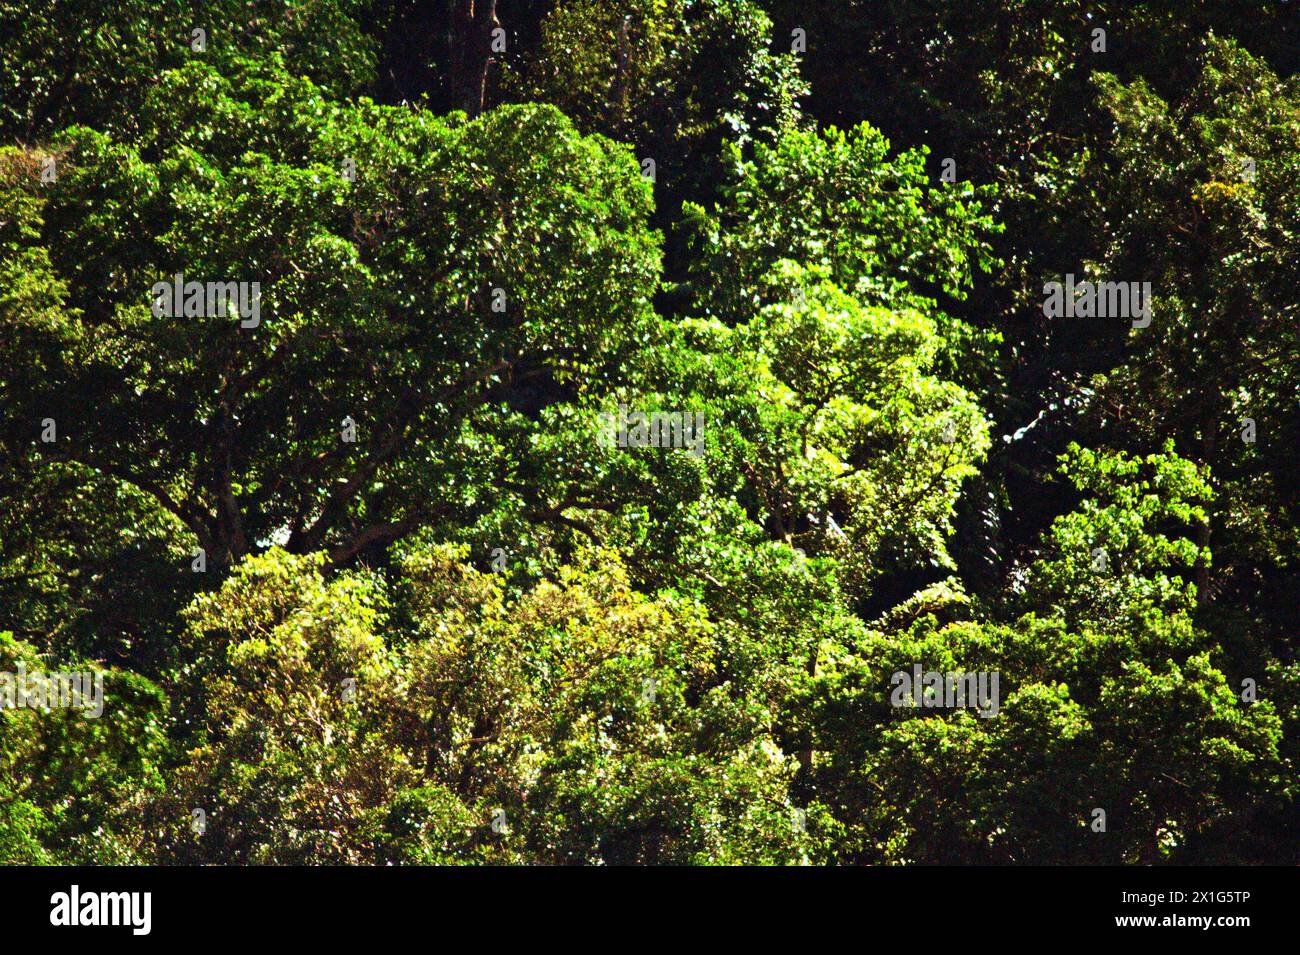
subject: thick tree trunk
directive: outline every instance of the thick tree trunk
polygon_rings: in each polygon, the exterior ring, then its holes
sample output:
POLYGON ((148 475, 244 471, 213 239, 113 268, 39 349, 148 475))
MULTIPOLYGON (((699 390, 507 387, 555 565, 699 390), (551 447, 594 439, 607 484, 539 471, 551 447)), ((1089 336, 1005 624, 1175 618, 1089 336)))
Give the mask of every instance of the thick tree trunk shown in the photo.
POLYGON ((455 103, 471 117, 479 115, 484 109, 488 76, 492 62, 492 30, 500 24, 496 17, 496 0, 449 0, 449 17, 450 23, 449 78, 455 103))
POLYGON ((628 95, 628 78, 630 55, 630 45, 629 30, 632 17, 629 15, 624 17, 620 29, 615 75, 613 80, 610 97, 615 127, 621 127, 625 119, 628 95))

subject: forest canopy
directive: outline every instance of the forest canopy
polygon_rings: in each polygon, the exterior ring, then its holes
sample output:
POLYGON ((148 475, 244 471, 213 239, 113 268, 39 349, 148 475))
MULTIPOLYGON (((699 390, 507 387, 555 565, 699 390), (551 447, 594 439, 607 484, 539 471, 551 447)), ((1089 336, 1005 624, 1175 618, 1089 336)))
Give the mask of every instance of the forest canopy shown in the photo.
POLYGON ((184 4, 0 1, 0 863, 54 864, 505 864, 1300 863, 1300 496, 1300 193, 1300 13, 1288 5, 1032 0, 449 0, 189 0, 184 4))

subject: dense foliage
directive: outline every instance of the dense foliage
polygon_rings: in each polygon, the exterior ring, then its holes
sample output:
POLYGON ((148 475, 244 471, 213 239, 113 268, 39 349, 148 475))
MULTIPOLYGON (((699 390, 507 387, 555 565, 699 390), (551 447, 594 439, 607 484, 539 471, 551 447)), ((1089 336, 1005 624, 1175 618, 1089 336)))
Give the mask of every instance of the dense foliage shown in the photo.
POLYGON ((347 0, 93 4, 0 2, 0 674, 102 673, 103 711, 0 696, 0 863, 727 863, 1300 863, 1300 495, 1300 235, 1300 13, 1287 4, 877 0, 347 0), (1046 305, 1052 283, 1111 285, 1109 307, 1060 315, 1046 305), (991 680, 992 695, 945 700, 943 674, 991 680))

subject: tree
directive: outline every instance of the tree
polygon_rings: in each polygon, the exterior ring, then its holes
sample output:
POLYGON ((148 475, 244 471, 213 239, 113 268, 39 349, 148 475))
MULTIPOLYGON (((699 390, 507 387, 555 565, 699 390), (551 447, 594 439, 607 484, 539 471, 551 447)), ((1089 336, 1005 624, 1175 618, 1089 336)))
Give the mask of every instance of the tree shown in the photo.
POLYGON ((51 5, 24 0, 8 0, 0 6, 0 33, 8 39, 0 53, 0 84, 7 92, 0 109, 0 133, 8 144, 13 140, 32 144, 69 125, 84 124, 125 136, 135 134, 150 91, 164 72, 190 62, 208 62, 225 71, 240 57, 280 53, 293 73, 309 77, 336 96, 357 94, 375 80, 376 46, 362 28, 368 0, 317 0, 309 5, 276 0, 199 0, 185 4, 162 5, 128 0, 108 8, 79 0, 51 5))
POLYGON ((1185 575, 1198 553, 1189 536, 1160 533, 1173 520, 1185 525, 1203 515, 1194 502, 1208 493, 1195 467, 1167 453, 1140 460, 1074 449, 1062 470, 1102 502, 1090 498, 1055 523, 1044 556, 1021 575, 1028 583, 1014 597, 1036 610, 1004 624, 949 585, 929 589, 870 624, 867 634, 839 648, 824 646, 811 694, 816 791, 847 831, 835 857, 845 861, 972 863, 1040 862, 1139 863, 1186 860, 1214 844, 1220 860, 1244 861, 1227 850, 1226 834, 1253 830, 1292 790, 1290 761, 1281 751, 1283 698, 1242 699, 1231 660, 1189 616, 1194 590, 1185 575), (893 696, 894 676, 919 666, 924 672, 985 674, 998 676, 995 712, 968 706, 913 708, 893 696), (1101 539, 1111 551, 1104 570, 1090 563, 1087 545, 1101 539))
POLYGON ((806 90, 793 55, 774 51, 771 23, 758 4, 745 0, 575 0, 558 5, 542 20, 540 42, 517 71, 512 83, 517 97, 556 104, 586 131, 598 132, 635 145, 639 158, 652 160, 661 212, 675 219, 682 200, 709 201, 722 171, 722 145, 766 141, 799 122, 798 101, 806 90))
POLYGON ((405 594, 393 593, 371 574, 349 573, 323 578, 324 555, 293 556, 276 549, 244 561, 216 593, 197 600, 187 613, 191 638, 204 646, 215 677, 205 720, 206 742, 191 753, 171 788, 147 807, 143 831, 165 834, 148 845, 164 860, 311 863, 522 861, 550 863, 794 861, 805 836, 792 820, 784 785, 794 766, 767 736, 762 713, 737 687, 715 681, 717 638, 697 606, 667 597, 652 601, 632 591, 613 554, 597 555, 515 600, 506 600, 496 575, 472 571, 455 549, 414 547, 404 562, 405 594), (403 600, 413 626, 389 646, 378 636, 403 600), (193 832, 190 807, 206 808, 206 830, 193 832))
POLYGON ((1166 102, 1141 80, 1126 86, 1112 76, 1099 79, 1102 100, 1118 124, 1115 140, 1104 160, 1111 168, 1115 206, 1133 209, 1106 247, 1100 266, 1114 274, 1141 275, 1157 292, 1152 326, 1140 332, 1124 361, 1100 382, 1100 399, 1114 425, 1149 441, 1157 434, 1173 437, 1182 453, 1211 466, 1218 483, 1218 498, 1198 544, 1213 544, 1220 559, 1197 579, 1203 604, 1227 596, 1247 616, 1272 615, 1273 598, 1256 604, 1260 575, 1286 574, 1295 564, 1300 542, 1287 502, 1297 460, 1293 407, 1300 344, 1294 333, 1296 266, 1292 185, 1300 169, 1297 90, 1230 42, 1211 39, 1205 50, 1199 80, 1175 103, 1166 102))
POLYGON ((536 406, 581 393, 587 379, 617 367, 617 357, 635 342, 658 271, 655 238, 645 225, 649 195, 628 152, 604 140, 583 138, 552 108, 511 107, 464 125, 371 105, 339 107, 274 65, 247 63, 231 78, 198 63, 168 74, 151 96, 144 143, 126 146, 91 130, 73 129, 56 146, 62 172, 47 189, 12 158, 4 189, 28 211, 8 243, 14 262, 34 264, 32 301, 6 300, 5 391, 14 401, 6 443, 93 469, 145 491, 184 525, 218 567, 274 539, 301 553, 327 547, 340 562, 440 519, 491 508, 519 462, 493 459, 489 434, 536 406), (260 314, 157 315, 154 286, 180 273, 186 280, 261 283, 260 314), (59 440, 36 442, 44 419, 59 421, 59 440), (344 418, 354 422, 356 441, 346 441, 344 418), (415 486, 444 488, 433 500, 415 486), (356 181, 343 174, 355 160, 356 181))
MULTIPOLYGON (((663 377, 680 383, 683 406, 702 408, 709 441, 707 488, 717 499, 737 501, 770 538, 812 554, 832 556, 842 564, 841 573, 859 595, 886 571, 947 565, 945 542, 959 488, 988 447, 987 425, 970 392, 946 378, 938 357, 945 346, 938 320, 910 306, 891 308, 866 305, 833 284, 825 267, 808 269, 783 261, 761 287, 760 299, 770 302, 751 321, 732 329, 716 321, 686 321, 672 352, 693 357, 675 364, 663 377)), ((686 523, 666 512, 658 519, 673 529, 667 536, 685 543, 695 538, 686 523)))
POLYGON ((136 837, 134 810, 160 791, 167 748, 168 702, 160 688, 135 673, 105 668, 93 661, 66 657, 59 666, 7 632, 0 632, 0 670, 15 693, 42 693, 52 673, 93 673, 75 707, 54 707, 41 695, 0 707, 0 817, 0 861, 9 864, 123 864, 140 860, 134 853, 136 837), (96 678, 101 682, 97 692, 88 684, 96 678))
POLYGON ((687 216, 695 254, 692 270, 697 312, 734 323, 765 302, 758 286, 779 259, 826 266, 830 279, 868 304, 892 303, 908 296, 961 298, 975 273, 992 265, 988 237, 996 226, 981 206, 980 195, 970 184, 954 186, 929 181, 924 170, 924 151, 911 150, 890 158, 890 143, 873 127, 863 124, 847 133, 831 127, 820 131, 791 130, 771 144, 756 144, 748 161, 733 147, 727 159, 734 173, 725 186, 722 200, 711 210, 688 205, 687 216))

